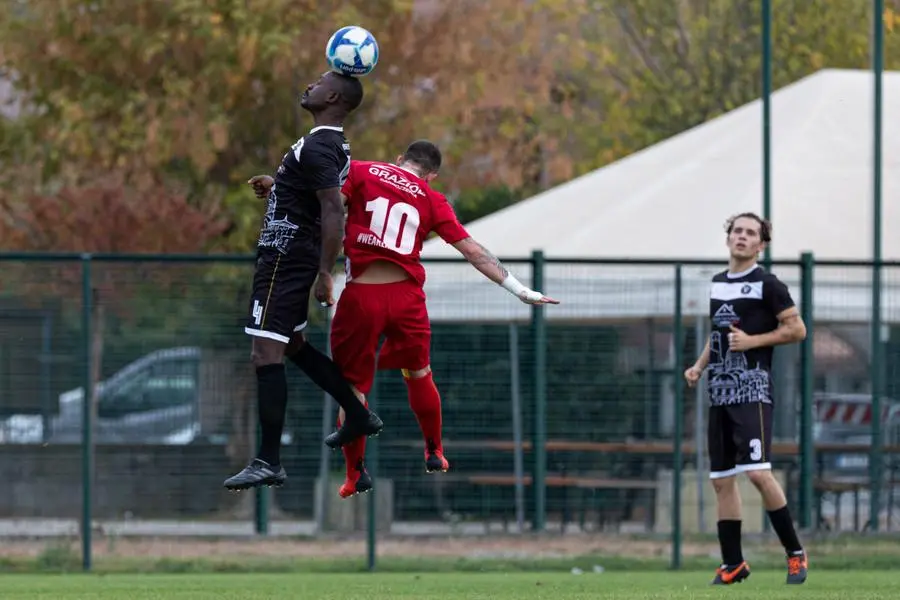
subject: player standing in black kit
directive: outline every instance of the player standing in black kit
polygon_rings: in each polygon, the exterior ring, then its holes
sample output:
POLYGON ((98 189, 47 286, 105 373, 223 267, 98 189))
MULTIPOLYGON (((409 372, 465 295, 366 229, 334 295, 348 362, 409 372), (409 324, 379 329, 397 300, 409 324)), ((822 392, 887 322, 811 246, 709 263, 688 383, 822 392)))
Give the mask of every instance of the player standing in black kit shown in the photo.
POLYGON ((315 125, 308 134, 298 140, 284 156, 275 178, 258 176, 249 180, 258 197, 268 197, 268 205, 259 239, 249 319, 244 331, 252 336, 252 361, 256 369, 258 388, 258 415, 261 431, 258 455, 245 469, 225 481, 225 488, 236 490, 284 484, 286 473, 280 462, 280 448, 286 412, 287 390, 284 362, 286 356, 335 399, 347 415, 341 434, 345 443, 365 435, 376 435, 383 427, 381 420, 360 403, 334 363, 306 342, 302 332, 307 325, 309 296, 315 284, 315 298, 326 305, 334 304, 332 270, 341 251, 344 231, 344 209, 340 192, 350 168, 350 147, 343 133, 343 121, 362 102, 363 90, 358 79, 328 71, 307 88, 300 101, 302 107, 313 115, 315 125))
POLYGON ((786 551, 788 567, 787 584, 802 584, 807 578, 807 556, 798 539, 782 488, 771 472, 770 458, 773 398, 770 376, 773 346, 804 340, 806 329, 787 287, 775 276, 757 265, 757 257, 771 239, 771 224, 752 213, 741 213, 726 222, 727 244, 730 251, 729 269, 713 276, 710 293, 711 334, 703 352, 694 365, 686 370, 684 376, 690 386, 696 385, 707 366, 710 403, 708 430, 708 449, 711 465, 710 474, 716 494, 718 518, 718 533, 723 561, 711 583, 718 585, 735 584, 749 577, 750 570, 741 550, 741 503, 736 481, 737 474, 745 473, 760 493, 772 525, 786 551))

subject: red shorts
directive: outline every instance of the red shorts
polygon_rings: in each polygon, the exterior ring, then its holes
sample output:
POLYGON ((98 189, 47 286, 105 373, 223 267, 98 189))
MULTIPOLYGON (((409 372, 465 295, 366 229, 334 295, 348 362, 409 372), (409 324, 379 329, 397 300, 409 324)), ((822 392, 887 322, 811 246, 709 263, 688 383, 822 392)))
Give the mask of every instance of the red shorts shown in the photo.
POLYGON ((423 369, 430 364, 431 331, 424 290, 414 281, 406 280, 400 282, 385 284, 348 283, 338 301, 331 328, 331 350, 334 361, 341 369, 345 379, 364 394, 368 394, 373 383, 376 367, 380 370, 404 369, 413 370, 423 369), (379 352, 378 344, 383 334, 386 339, 379 352))

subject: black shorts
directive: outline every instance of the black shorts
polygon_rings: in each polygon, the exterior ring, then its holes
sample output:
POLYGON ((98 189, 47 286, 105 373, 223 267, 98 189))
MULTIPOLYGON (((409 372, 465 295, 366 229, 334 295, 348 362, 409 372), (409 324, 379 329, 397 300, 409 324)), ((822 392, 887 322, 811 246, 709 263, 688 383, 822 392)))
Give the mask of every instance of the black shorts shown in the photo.
POLYGON ((272 249, 265 248, 259 249, 249 306, 249 317, 244 331, 248 334, 288 343, 293 334, 302 330, 307 326, 310 293, 319 271, 319 253, 317 248, 296 248, 286 255, 272 249))
POLYGON ((732 476, 746 471, 771 469, 770 456, 773 406, 768 403, 755 402, 742 404, 710 407, 708 427, 708 450, 710 461, 710 479, 732 476))

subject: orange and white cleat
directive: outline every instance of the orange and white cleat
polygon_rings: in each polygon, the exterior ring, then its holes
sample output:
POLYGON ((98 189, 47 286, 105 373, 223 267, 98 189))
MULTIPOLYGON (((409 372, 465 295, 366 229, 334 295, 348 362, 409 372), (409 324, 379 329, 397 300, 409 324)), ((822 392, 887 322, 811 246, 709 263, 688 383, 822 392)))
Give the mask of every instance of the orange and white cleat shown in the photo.
POLYGON ((808 558, 805 552, 802 551, 797 553, 789 555, 787 558, 788 571, 786 581, 787 584, 802 584, 806 582, 808 571, 808 558))
POLYGON ((714 578, 710 585, 730 585, 742 582, 750 576, 750 571, 748 563, 743 560, 740 564, 731 566, 722 564, 717 570, 714 578))

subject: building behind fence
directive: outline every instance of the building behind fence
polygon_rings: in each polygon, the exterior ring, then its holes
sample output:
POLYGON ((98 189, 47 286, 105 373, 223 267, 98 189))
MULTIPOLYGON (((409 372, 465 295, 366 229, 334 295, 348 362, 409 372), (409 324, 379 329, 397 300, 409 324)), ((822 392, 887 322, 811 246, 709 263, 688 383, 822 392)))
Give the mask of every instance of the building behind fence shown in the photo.
MULTIPOLYGON (((534 530, 670 534, 715 532, 715 508, 705 451, 705 393, 685 387, 681 374, 701 350, 708 334, 708 281, 724 265, 697 261, 550 260, 537 253, 531 259, 505 262, 563 304, 535 309, 518 303, 462 262, 444 260, 427 263, 429 306, 433 320, 433 371, 443 399, 445 446, 452 470, 439 476, 424 473, 421 438, 399 373, 380 372, 371 399, 388 427, 369 447, 368 461, 377 481, 375 495, 341 502, 336 494, 343 477, 343 459, 320 441, 333 428, 336 406, 297 370, 289 367, 290 399, 283 454, 289 484, 274 493, 232 495, 223 490, 222 481, 246 463, 255 445, 255 384, 244 326, 253 257, 0 256, 0 475, 10 486, 0 497, 0 524, 28 518, 25 534, 75 527, 92 519, 123 531, 152 533, 174 521, 183 532, 242 530, 252 525, 259 532, 364 532, 371 512, 383 534, 516 532, 534 530), (94 390, 94 420, 85 420, 84 389, 94 390)), ((804 527, 826 530, 897 530, 900 426, 900 263, 882 264, 882 325, 878 342, 871 341, 871 263, 814 262, 809 258, 772 264, 772 270, 788 284, 807 321, 810 334, 804 343, 775 350, 776 416, 773 463, 804 527), (873 413, 870 363, 878 351, 884 382, 879 412, 873 413), (874 426, 882 444, 872 448, 874 426)), ((757 493, 745 493, 745 531, 762 531, 766 526, 757 493)), ((308 332, 313 345, 326 348, 329 316, 319 308, 308 332)))

